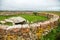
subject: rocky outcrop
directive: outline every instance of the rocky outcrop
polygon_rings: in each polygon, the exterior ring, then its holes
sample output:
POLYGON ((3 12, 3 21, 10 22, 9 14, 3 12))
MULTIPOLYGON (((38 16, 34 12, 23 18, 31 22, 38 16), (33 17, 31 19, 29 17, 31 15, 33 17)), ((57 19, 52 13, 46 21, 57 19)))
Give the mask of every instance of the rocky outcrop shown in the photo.
POLYGON ((50 14, 46 13, 40 14, 42 13, 39 14, 38 12, 38 16, 39 15, 45 16, 51 19, 48 20, 43 22, 40 22, 29 24, 18 25, 8 26, 9 27, 6 26, 2 27, 4 26, 0 26, 0 40, 39 40, 39 38, 43 35, 49 34, 47 33, 49 32, 53 29, 57 27, 58 23, 59 16, 54 14, 52 14, 48 13, 50 14))

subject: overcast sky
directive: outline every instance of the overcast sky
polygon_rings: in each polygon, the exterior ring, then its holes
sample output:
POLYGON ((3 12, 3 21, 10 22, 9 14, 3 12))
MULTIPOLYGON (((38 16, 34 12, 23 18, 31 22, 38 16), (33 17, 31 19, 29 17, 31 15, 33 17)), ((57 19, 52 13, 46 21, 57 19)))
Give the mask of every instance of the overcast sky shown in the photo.
POLYGON ((32 10, 45 11, 60 11, 60 0, 0 0, 0 10, 32 10))

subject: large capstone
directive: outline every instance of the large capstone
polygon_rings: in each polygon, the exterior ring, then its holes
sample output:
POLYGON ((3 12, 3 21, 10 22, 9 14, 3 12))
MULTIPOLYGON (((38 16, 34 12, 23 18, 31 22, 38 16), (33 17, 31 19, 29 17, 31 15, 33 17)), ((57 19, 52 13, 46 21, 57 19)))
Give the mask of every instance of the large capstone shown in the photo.
POLYGON ((27 23, 26 19, 25 19, 21 17, 12 17, 8 19, 5 19, 6 22, 11 22, 16 25, 19 24, 23 24, 27 23))

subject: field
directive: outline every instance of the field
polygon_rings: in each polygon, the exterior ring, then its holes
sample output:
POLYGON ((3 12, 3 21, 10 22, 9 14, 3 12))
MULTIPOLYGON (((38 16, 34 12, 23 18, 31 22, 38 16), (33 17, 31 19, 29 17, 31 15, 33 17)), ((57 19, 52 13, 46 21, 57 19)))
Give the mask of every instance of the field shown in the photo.
POLYGON ((11 17, 15 17, 20 16, 24 18, 30 22, 31 23, 32 22, 43 21, 47 20, 48 18, 44 16, 38 16, 32 15, 23 14, 19 15, 15 15, 5 16, 0 16, 0 21, 6 19, 10 18, 11 17))

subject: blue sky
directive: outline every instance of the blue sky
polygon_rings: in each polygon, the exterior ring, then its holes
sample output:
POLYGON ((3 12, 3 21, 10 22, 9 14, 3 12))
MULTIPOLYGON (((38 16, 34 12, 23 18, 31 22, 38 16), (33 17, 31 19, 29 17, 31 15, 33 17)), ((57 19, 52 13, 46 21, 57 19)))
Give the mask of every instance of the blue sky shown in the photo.
POLYGON ((0 10, 32 10, 45 11, 60 11, 60 0, 0 0, 0 10))

